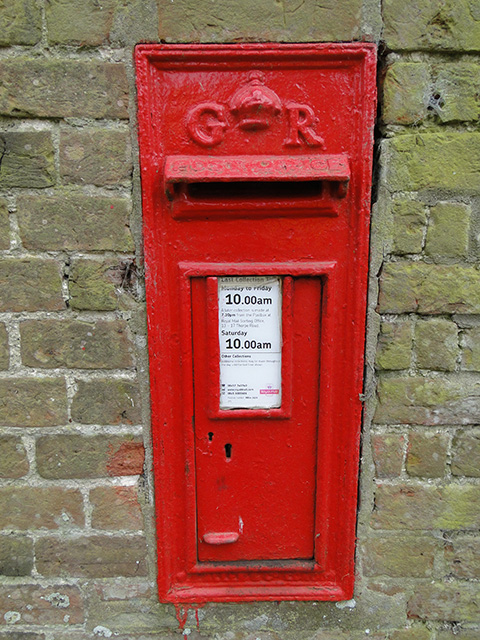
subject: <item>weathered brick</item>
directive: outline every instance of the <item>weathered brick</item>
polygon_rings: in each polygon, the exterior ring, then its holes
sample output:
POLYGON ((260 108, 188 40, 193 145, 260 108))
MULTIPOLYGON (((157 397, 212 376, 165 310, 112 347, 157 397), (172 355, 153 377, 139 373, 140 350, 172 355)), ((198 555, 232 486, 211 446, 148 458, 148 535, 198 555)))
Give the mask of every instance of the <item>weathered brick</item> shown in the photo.
POLYGON ((383 36, 388 47, 395 50, 426 50, 437 49, 442 50, 480 51, 480 11, 477 4, 471 0, 446 0, 440 4, 437 0, 424 0, 420 3, 416 0, 385 0, 383 4, 384 31, 383 36))
POLYGON ((0 197, 0 250, 5 250, 10 248, 10 229, 9 214, 6 201, 0 197))
POLYGON ((93 507, 92 514, 92 527, 97 529, 116 530, 139 530, 143 528, 143 521, 142 514, 138 498, 138 489, 135 487, 107 487, 98 487, 90 491, 90 501, 93 507))
POLYGON ((34 45, 40 40, 42 23, 41 8, 35 0, 9 0, 0 4, 0 46, 19 45, 34 45))
POLYGON ((467 430, 462 430, 453 437, 452 450, 452 457, 451 470, 453 475, 458 476, 465 476, 480 477, 480 433, 467 430))
POLYGON ((44 528, 49 529, 55 529, 73 525, 80 526, 84 525, 83 498, 79 491, 72 489, 64 489, 56 487, 43 488, 33 487, 12 487, 0 487, 0 529, 18 529, 23 530, 44 528))
POLYGON ((0 631, 0 640, 45 640, 45 635, 43 634, 32 632, 22 632, 24 631, 16 632, 6 632, 4 633, 0 631))
POLYGON ((184 0, 181 5, 164 1, 159 3, 159 37, 170 42, 180 42, 201 40, 205 42, 215 42, 245 40, 277 40, 294 42, 299 41, 344 41, 354 40, 361 37, 360 19, 362 8, 361 0, 346 0, 342 3, 334 2, 306 2, 300 5, 283 7, 273 0, 258 2, 254 0, 245 0, 241 3, 231 0, 223 0, 211 4, 201 5, 195 0, 184 0))
POLYGON ((21 538, 12 536, 0 536, 0 574, 8 576, 25 576, 30 575, 33 567, 33 542, 30 538, 24 537, 21 538))
POLYGON ((152 20, 152 16, 156 15, 158 9, 157 0, 121 0, 116 2, 116 9, 113 22, 110 33, 110 41, 112 46, 127 47, 131 47, 140 41, 147 42, 156 41, 158 38, 158 25, 156 20, 152 20))
POLYGON ((137 385, 128 381, 116 379, 99 379, 92 381, 78 381, 78 390, 72 401, 72 418, 77 422, 88 424, 137 424, 141 422, 140 405, 137 385))
POLYGON ((126 579, 121 581, 103 581, 95 583, 95 595, 99 597, 101 601, 108 602, 127 600, 134 598, 150 598, 154 593, 151 583, 147 580, 140 581, 136 579, 126 579))
MULTIPOLYGON (((117 625, 122 630, 113 632, 110 625, 91 623, 91 630, 87 631, 82 631, 76 630, 69 633, 67 639, 64 632, 53 632, 53 635, 49 636, 49 640, 90 640, 97 637, 108 637, 111 632, 115 640, 159 640, 159 633, 151 633, 139 631, 139 633, 127 630, 125 634, 123 633, 125 620, 117 618, 117 625)), ((178 640, 178 635, 173 631, 164 631, 160 622, 157 627, 161 629, 161 640, 178 640)), ((190 635, 189 640, 197 640, 202 636, 196 636, 197 631, 193 631, 190 635)), ((144 617, 141 613, 136 620, 140 620, 144 617)), ((95 613, 95 620, 99 619, 105 622, 101 617, 97 618, 95 613)))
POLYGON ((480 636, 480 633, 478 629, 459 629, 456 625, 453 629, 445 630, 440 630, 437 632, 436 639, 439 640, 479 640, 480 636))
POLYGON ((0 61, 0 75, 4 81, 0 88, 0 114, 21 117, 59 117, 128 118, 128 85, 124 65, 116 63, 48 58, 19 58, 0 61))
POLYGON ((37 470, 42 477, 50 479, 79 478, 88 478, 135 475, 143 473, 144 453, 142 438, 131 436, 106 436, 57 435, 40 437, 36 444, 37 470))
POLYGON ((17 214, 22 242, 26 248, 36 250, 59 250, 112 251, 132 251, 133 243, 128 223, 130 204, 129 199, 114 197, 88 196, 81 194, 66 193, 61 196, 39 198, 35 196, 22 196, 17 199, 17 214))
POLYGON ((433 86, 433 92, 440 104, 440 109, 436 112, 442 122, 461 121, 477 121, 480 110, 480 67, 479 63, 462 62, 444 63, 432 66, 436 77, 433 86))
POLYGON ((44 131, 5 131, 0 136, 0 155, 2 159, 0 167, 0 188, 20 187, 35 188, 43 188, 55 184, 54 150, 50 132, 44 131))
POLYGON ((403 435, 392 433, 374 434, 371 439, 374 464, 377 478, 387 478, 396 477, 400 475, 402 468, 404 443, 405 439, 403 435))
POLYGON ((435 541, 429 538, 416 536, 404 537, 370 537, 365 545, 363 560, 364 571, 367 576, 413 577, 422 578, 432 576, 435 547, 435 541))
POLYGON ((5 312, 31 311, 44 310, 52 311, 64 309, 65 305, 62 295, 62 281, 58 264, 54 260, 31 258, 9 258, 0 260, 0 311, 5 312))
POLYGON ((92 184, 100 186, 125 183, 131 177, 132 167, 131 149, 128 132, 121 130, 95 129, 74 129, 70 128, 61 130, 60 145, 60 173, 65 183, 92 184))
POLYGON ((4 323, 0 323, 0 369, 8 369, 9 363, 9 354, 8 335, 7 330, 4 323))
POLYGON ((17 436, 0 436, 0 478, 4 479, 9 478, 19 478, 27 474, 29 470, 29 464, 26 452, 21 439, 17 436))
POLYGON ((378 312, 383 313, 403 313, 416 312, 422 314, 462 313, 480 313, 480 270, 474 267, 457 265, 439 265, 404 262, 388 263, 384 268, 381 276, 378 312))
POLYGON ((40 574, 47 577, 55 576, 66 577, 70 576, 90 578, 101 578, 123 576, 141 576, 146 575, 146 564, 145 560, 146 550, 145 538, 138 536, 124 537, 104 536, 95 536, 69 539, 49 538, 40 538, 36 545, 36 552, 37 568, 40 574))
POLYGON ((478 584, 472 583, 451 582, 447 583, 422 584, 416 586, 415 592, 408 602, 408 617, 429 620, 476 622, 480 622, 480 612, 478 604, 478 584))
POLYGON ((465 485, 451 484, 440 487, 428 485, 420 486, 405 485, 397 486, 391 486, 381 485, 376 488, 375 509, 372 516, 372 523, 375 528, 388 529, 426 530, 437 529, 457 530, 462 529, 467 530, 480 528, 480 485, 465 485))
POLYGON ((374 420, 380 424, 396 423, 403 424, 407 423, 431 425, 442 424, 475 424, 480 422, 480 380, 473 379, 460 375, 447 378, 434 378, 412 377, 402 378, 394 377, 381 379, 378 388, 378 402, 374 420))
POLYGON ((459 354, 458 333, 458 329, 456 324, 449 320, 441 318, 434 318, 427 320, 421 320, 416 324, 415 331, 415 345, 417 360, 417 364, 419 368, 429 369, 443 371, 451 371, 455 369, 457 358, 459 354))
POLYGON ((462 346, 462 364, 461 362, 462 369, 472 371, 480 371, 480 327, 471 327, 473 328, 468 328, 463 331, 461 348, 462 346))
POLYGON ((480 132, 455 132, 438 130, 434 132, 417 133, 398 136, 385 142, 387 169, 386 183, 391 191, 410 191, 440 189, 476 193, 480 192, 480 132))
POLYGON ((136 269, 131 260, 113 260, 97 261, 89 259, 77 259, 72 262, 69 279, 70 307, 79 310, 112 310, 130 308, 136 303, 131 294, 135 292, 136 282, 136 269))
POLYGON ((400 200, 394 202, 392 207, 393 225, 393 252, 400 255, 420 253, 422 250, 424 229, 426 222, 426 210, 423 203, 411 200, 400 200))
POLYGON ((380 333, 377 347, 376 360, 377 367, 381 369, 394 370, 406 369, 410 367, 411 362, 412 344, 412 326, 410 321, 404 321, 402 322, 383 322, 380 327, 380 333))
POLYGON ((132 357, 130 352, 131 344, 128 338, 126 323, 120 320, 109 321, 101 320, 94 322, 71 320, 43 319, 39 320, 26 320, 20 324, 22 361, 26 366, 51 368, 60 367, 67 367, 89 369, 110 369, 132 367, 132 357))
POLYGON ((430 94, 431 75, 429 67, 423 63, 396 61, 387 68, 383 88, 383 108, 382 119, 387 124, 411 124, 421 121, 428 113, 426 108, 430 94))
POLYGON ((110 28, 112 23, 116 0, 102 0, 101 4, 93 0, 50 0, 46 6, 47 35, 49 43, 86 46, 96 46, 100 45, 108 40, 110 28))
POLYGON ((448 443, 448 435, 441 433, 415 432, 410 432, 406 461, 406 468, 408 475, 415 477, 437 477, 444 476, 446 471, 446 467, 448 443))
POLYGON ((465 258, 468 254, 469 236, 471 212, 471 207, 460 203, 449 203, 443 202, 431 208, 431 215, 426 237, 425 250, 426 254, 435 259, 450 258, 465 258))
MULTIPOLYGON (((0 624, 23 624, 43 626, 52 625, 60 625, 64 626, 82 624, 85 619, 84 605, 80 591, 77 587, 62 584, 45 587, 33 584, 21 585, 8 584, 1 587, 0 592, 0 624)), ((29 634, 19 636, 30 640, 29 634)))
POLYGON ((431 631, 426 627, 418 625, 409 628, 395 631, 389 636, 389 640, 431 640, 432 636, 431 631))
POLYGON ((67 404, 65 380, 57 378, 5 378, 0 380, 0 424, 7 426, 22 427, 40 427, 60 425, 65 424, 67 417, 67 404))
POLYGON ((457 578, 464 579, 480 579, 480 539, 463 536, 450 539, 445 551, 445 558, 448 564, 449 572, 457 578))

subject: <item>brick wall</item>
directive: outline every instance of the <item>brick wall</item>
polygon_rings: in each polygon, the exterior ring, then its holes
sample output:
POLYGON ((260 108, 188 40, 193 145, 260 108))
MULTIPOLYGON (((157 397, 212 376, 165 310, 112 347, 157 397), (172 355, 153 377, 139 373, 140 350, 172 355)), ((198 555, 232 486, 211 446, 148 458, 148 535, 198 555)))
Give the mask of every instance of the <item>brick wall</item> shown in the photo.
POLYGON ((185 637, 221 640, 451 640, 480 638, 480 287, 478 263, 480 228, 480 3, 476 0, 331 0, 320 2, 159 0, 45 0, 10 0, 0 5, 0 458, 0 640, 81 640, 99 637, 139 640, 163 639, 185 637), (143 294, 133 46, 137 41, 316 41, 366 39, 380 42, 380 115, 375 177, 364 421, 355 601, 344 603, 254 603, 246 605, 212 605, 187 611, 160 604, 156 600, 146 344, 143 294))

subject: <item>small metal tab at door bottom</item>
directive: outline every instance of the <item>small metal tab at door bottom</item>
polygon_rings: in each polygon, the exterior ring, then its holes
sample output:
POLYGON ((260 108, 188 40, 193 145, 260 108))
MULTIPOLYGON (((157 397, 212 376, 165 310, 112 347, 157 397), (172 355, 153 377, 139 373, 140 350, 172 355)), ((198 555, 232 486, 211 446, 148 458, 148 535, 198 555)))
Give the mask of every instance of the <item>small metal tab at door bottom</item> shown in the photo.
POLYGON ((238 541, 239 537, 239 532, 210 532, 204 534, 203 538, 203 542, 213 545, 217 545, 230 544, 238 541))

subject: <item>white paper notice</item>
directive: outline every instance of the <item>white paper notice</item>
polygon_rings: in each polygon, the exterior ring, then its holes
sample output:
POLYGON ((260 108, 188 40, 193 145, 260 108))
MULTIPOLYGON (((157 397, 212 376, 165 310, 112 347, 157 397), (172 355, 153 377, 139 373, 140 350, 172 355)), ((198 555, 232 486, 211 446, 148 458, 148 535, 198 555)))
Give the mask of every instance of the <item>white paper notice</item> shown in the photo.
POLYGON ((266 276, 218 277, 219 336, 220 352, 220 409, 246 408, 251 409, 266 409, 281 407, 281 310, 282 302, 280 277, 266 276))

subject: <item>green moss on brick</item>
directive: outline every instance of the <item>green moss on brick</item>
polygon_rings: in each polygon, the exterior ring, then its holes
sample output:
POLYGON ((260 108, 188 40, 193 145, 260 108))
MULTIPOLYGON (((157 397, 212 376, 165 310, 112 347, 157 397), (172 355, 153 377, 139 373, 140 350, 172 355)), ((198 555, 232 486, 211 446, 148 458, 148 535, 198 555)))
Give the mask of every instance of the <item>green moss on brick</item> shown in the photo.
POLYGON ((31 188, 44 188, 55 184, 54 149, 50 132, 44 131, 6 131, 0 135, 0 155, 2 155, 0 177, 0 188, 18 187, 31 188))
POLYGON ((123 130, 112 130, 96 128, 80 129, 67 128, 61 130, 60 147, 60 173, 65 183, 86 184, 93 184, 98 186, 126 184, 131 175, 132 169, 131 151, 128 132, 123 130))
POLYGON ((462 338, 462 367, 464 370, 475 371, 480 371, 480 327, 473 327, 464 330, 462 338))
POLYGON ((373 434, 371 438, 373 459, 377 478, 390 478, 397 477, 401 474, 403 462, 403 455, 405 439, 403 435, 395 433, 384 433, 382 434, 373 434))
POLYGON ((480 51, 480 19, 478 5, 474 0, 421 0, 383 0, 383 16, 385 24, 383 36, 388 47, 395 50, 427 50, 480 51))
MULTIPOLYGON (((362 35, 361 18, 363 8, 361 0, 330 1, 319 3, 311 0, 295 5, 269 0, 258 2, 254 0, 245 0, 240 3, 235 0, 220 0, 214 3, 200 3, 195 0, 185 0, 181 3, 172 3, 168 0, 160 0, 159 5, 159 37, 171 42, 195 41, 216 42, 239 40, 264 41, 341 41, 357 39, 362 35)), ((374 3, 367 3, 371 9, 374 3)))
POLYGON ((97 478, 115 476, 128 476, 141 474, 143 470, 144 454, 144 448, 141 438, 129 435, 115 436, 86 436, 70 435, 43 436, 38 439, 36 445, 37 468, 40 476, 49 479, 86 478, 97 478))
POLYGON ((100 320, 94 322, 48 319, 43 320, 26 320, 20 324, 22 361, 26 365, 32 367, 48 368, 65 367, 91 369, 106 369, 127 368, 132 366, 131 345, 129 340, 125 323, 119 320, 111 321, 100 320))
POLYGON ((422 252, 424 230, 426 222, 427 216, 425 207, 423 203, 411 200, 396 200, 392 206, 393 226, 393 247, 394 253, 401 255, 406 254, 414 254, 422 252))
POLYGON ((433 206, 430 211, 430 219, 426 237, 425 249, 425 253, 436 260, 441 260, 444 258, 454 258, 461 259, 466 258, 468 254, 470 223, 471 219, 471 207, 460 203, 447 203, 443 202, 433 206))
POLYGON ((0 528, 5 530, 14 529, 24 530, 35 529, 58 529, 84 525, 83 500, 81 493, 76 489, 66 489, 58 487, 33 487, 29 486, 15 487, 0 487, 0 528))
POLYGON ((480 614, 477 601, 478 597, 478 585, 474 583, 468 583, 456 581, 445 583, 440 582, 418 585, 413 596, 408 601, 408 613, 410 617, 426 620, 434 620, 455 622, 459 620, 476 623, 480 622, 480 614))
POLYGON ((421 320, 416 324, 415 331, 415 345, 417 366, 423 369, 427 369, 445 371, 451 371, 455 369, 457 360, 459 354, 458 335, 458 329, 456 324, 449 320, 442 318, 434 318, 427 320, 421 320))
POLYGON ((452 63, 433 64, 433 71, 436 78, 433 85, 433 94, 437 96, 440 108, 436 113, 442 122, 467 121, 477 121, 480 113, 480 63, 459 61, 452 63))
POLYGON ((427 107, 430 95, 430 86, 431 80, 429 67, 424 63, 417 63, 397 61, 387 68, 383 89, 383 106, 382 119, 387 124, 407 124, 418 123, 428 115, 427 107))
POLYGON ((86 424, 137 424, 141 422, 140 403, 137 384, 126 380, 112 379, 105 378, 100 380, 78 382, 78 390, 72 401, 72 417, 75 421, 86 424))
POLYGON ((3 82, 0 86, 0 114, 16 117, 55 117, 128 118, 128 87, 125 69, 122 64, 114 63, 56 58, 40 58, 20 57, 0 61, 0 72, 3 82))
POLYGON ((410 367, 412 348, 412 328, 410 320, 401 322, 382 322, 380 329, 380 334, 377 349, 376 361, 377 367, 381 369, 394 370, 406 369, 410 367))
POLYGON ((480 270, 474 266, 454 265, 435 265, 416 262, 402 261, 385 265, 380 278, 380 289, 378 311, 382 313, 405 313, 416 312, 421 314, 468 313, 480 313, 480 270))
POLYGON ((480 381, 463 375, 453 375, 449 378, 401 377, 389 377, 381 378, 378 387, 378 402, 374 418, 377 423, 388 424, 392 423, 433 425, 440 424, 474 424, 480 420, 480 381))
POLYGON ((382 485, 376 488, 375 503, 375 509, 372 516, 372 523, 374 527, 379 529, 406 530, 432 530, 436 529, 459 530, 476 530, 480 524, 480 487, 476 485, 461 485, 456 483, 440 487, 424 484, 382 485))
POLYGON ((9 365, 9 352, 8 335, 7 330, 4 323, 0 323, 0 369, 7 369, 9 365))
POLYGON ((146 576, 146 546, 145 539, 140 536, 131 536, 127 538, 118 536, 90 536, 71 540, 63 540, 56 538, 41 538, 36 545, 36 562, 39 573, 47 577, 54 576, 66 577, 71 576, 91 578, 99 578, 123 576, 146 576))
POLYGON ((0 424, 15 427, 40 427, 62 425, 67 421, 67 401, 65 380, 61 378, 1 378, 0 383, 0 424))
POLYGON ((480 477, 480 432, 476 431, 461 430, 453 437, 452 448, 452 454, 451 471, 454 476, 461 476, 480 477))
POLYGON ((398 136, 384 143, 387 153, 385 159, 387 163, 387 172, 386 183, 389 189, 395 191, 409 191, 441 189, 471 193, 480 193, 480 133, 475 131, 457 132, 439 130, 434 132, 417 133, 398 136))
POLYGON ((443 477, 446 473, 447 452, 449 439, 447 434, 439 433, 410 432, 406 461, 406 470, 409 476, 430 478, 433 477, 443 477))
POLYGON ((72 261, 68 282, 70 298, 69 303, 71 308, 78 310, 111 311, 118 308, 122 309, 135 307, 135 300, 131 293, 135 293, 136 281, 136 270, 130 259, 111 259, 100 260, 84 259, 77 259, 72 261))
POLYGON ((97 46, 107 41, 117 0, 104 0, 100 3, 93 0, 50 0, 46 5, 47 36, 50 44, 82 45, 97 46))
POLYGON ((64 309, 65 305, 62 294, 62 283, 59 264, 53 260, 36 258, 5 258, 0 261, 0 311, 5 312, 37 311, 41 310, 54 311, 64 309))
POLYGON ((29 537, 24 537, 0 536, 0 574, 7 576, 26 576, 30 575, 33 567, 33 542, 29 537))
POLYGON ((7 206, 7 203, 4 199, 0 198, 0 250, 9 249, 10 245, 10 229, 9 214, 7 206))
POLYGON ((424 578, 431 576, 433 572, 434 553, 436 544, 432 538, 415 536, 387 536, 383 537, 373 536, 365 543, 363 558, 364 573, 369 576, 411 577, 424 578))
POLYGON ((24 246, 29 249, 38 250, 54 250, 119 251, 127 252, 133 250, 133 242, 129 227, 130 202, 128 198, 93 196, 66 192, 54 197, 22 196, 18 198, 18 217, 20 232, 24 246))
POLYGON ((6 0, 0 4, 0 46, 21 45, 35 45, 41 39, 42 19, 41 8, 39 4, 36 0, 6 0))
POLYGON ((29 464, 25 448, 20 437, 6 435, 0 437, 0 478, 5 479, 10 478, 10 479, 23 477, 29 472, 29 464))

